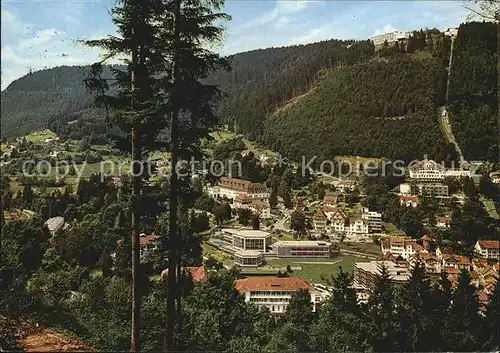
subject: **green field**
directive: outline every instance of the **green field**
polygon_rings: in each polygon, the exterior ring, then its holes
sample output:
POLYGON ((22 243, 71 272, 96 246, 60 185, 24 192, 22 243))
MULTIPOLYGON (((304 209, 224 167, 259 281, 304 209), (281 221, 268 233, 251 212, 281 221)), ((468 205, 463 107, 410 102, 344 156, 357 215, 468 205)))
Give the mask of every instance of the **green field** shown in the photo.
POLYGON ((304 259, 295 259, 285 260, 285 259, 269 261, 267 264, 271 266, 282 267, 286 267, 287 265, 294 266, 301 266, 303 270, 297 270, 292 272, 290 276, 294 277, 301 278, 311 283, 326 283, 325 278, 329 278, 331 275, 335 275, 339 270, 339 266, 341 266, 343 271, 352 273, 354 266, 354 262, 359 262, 368 261, 367 259, 351 256, 344 256, 332 259, 320 259, 316 260, 304 259), (326 262, 331 262, 328 264, 324 263, 326 262))
POLYGON ((46 129, 46 130, 35 132, 26 136, 26 140, 28 141, 35 142, 42 142, 49 138, 55 138, 56 134, 50 130, 46 129))
POLYGON ((483 199, 483 203, 487 212, 489 213, 490 217, 491 217, 498 220, 499 218, 499 216, 497 212, 494 204, 492 200, 488 199, 483 199))

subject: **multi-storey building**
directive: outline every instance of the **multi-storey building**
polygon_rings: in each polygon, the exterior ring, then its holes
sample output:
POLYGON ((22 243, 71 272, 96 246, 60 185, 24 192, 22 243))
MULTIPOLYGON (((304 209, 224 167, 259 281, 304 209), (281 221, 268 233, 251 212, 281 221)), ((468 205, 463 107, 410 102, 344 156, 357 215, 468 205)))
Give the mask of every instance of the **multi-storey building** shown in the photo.
POLYGON ((270 233, 263 231, 259 230, 239 229, 241 230, 231 229, 224 229, 223 231, 229 235, 232 239, 232 246, 238 250, 255 250, 263 252, 270 246, 272 241, 272 237, 270 233))
POLYGON ((146 235, 142 233, 139 240, 140 246, 140 256, 141 262, 146 262, 150 256, 154 254, 154 252, 158 250, 160 242, 160 238, 156 235, 146 235))
POLYGON ((313 258, 326 258, 330 257, 330 248, 331 244, 329 242, 317 241, 278 241, 271 245, 273 250, 276 254, 278 258, 308 257, 313 258))
POLYGON ((340 208, 336 208, 330 215, 329 217, 331 230, 335 232, 345 232, 346 228, 346 221, 347 217, 344 211, 340 208))
POLYGON ((391 281, 396 284, 401 284, 407 282, 410 276, 410 269, 405 265, 399 265, 392 261, 370 261, 368 262, 355 262, 354 267, 354 283, 356 287, 366 290, 372 290, 375 279, 380 273, 382 265, 384 265, 389 273, 391 281))
POLYGON ((490 259, 494 259, 498 260, 500 257, 500 242, 497 240, 478 240, 475 245, 475 249, 479 256, 483 258, 490 259))
POLYGON ((449 189, 447 185, 439 183, 428 183, 424 184, 421 184, 417 185, 420 194, 426 196, 432 196, 438 198, 448 197, 449 195, 449 189))
POLYGON ((369 211, 369 209, 367 208, 363 208, 362 217, 363 220, 368 223, 368 232, 371 233, 381 233, 382 231, 382 214, 378 212, 373 211, 369 211))
POLYGON ((428 182, 437 181, 441 181, 445 176, 446 170, 444 166, 435 162, 436 161, 425 159, 414 164, 409 167, 409 174, 410 178, 419 181, 424 181, 428 182))
POLYGON ((300 289, 304 289, 310 292, 312 307, 312 311, 316 311, 316 305, 321 297, 317 295, 312 286, 304 280, 298 278, 286 277, 275 277, 271 278, 267 277, 251 277, 248 278, 236 280, 235 286, 236 290, 245 296, 245 301, 254 304, 259 308, 263 307, 267 307, 272 314, 281 314, 285 312, 289 304, 292 295, 300 289))
POLYGON ((326 229, 327 221, 327 217, 323 211, 322 210, 318 210, 314 216, 312 218, 314 230, 318 232, 324 232, 326 229))
POLYGON ((258 183, 253 183, 247 180, 231 178, 227 177, 221 177, 217 186, 211 187, 207 189, 209 194, 214 197, 226 197, 234 200, 240 194, 242 198, 247 197, 253 199, 258 199, 262 201, 268 201, 269 193, 265 185, 258 183))
POLYGON ((355 235, 368 234, 369 232, 368 222, 361 218, 357 217, 358 218, 350 218, 349 221, 349 225, 348 232, 351 234, 355 235))
POLYGON ((387 239, 381 242, 381 250, 384 256, 389 253, 396 257, 401 256, 403 259, 408 260, 416 254, 420 252, 428 252, 422 246, 415 242, 408 239, 403 236, 392 236, 387 239))
POLYGON ((398 31, 394 31, 392 32, 376 35, 370 38, 376 47, 382 46, 386 40, 388 44, 390 44, 400 40, 403 40, 408 38, 408 34, 404 32, 398 31))

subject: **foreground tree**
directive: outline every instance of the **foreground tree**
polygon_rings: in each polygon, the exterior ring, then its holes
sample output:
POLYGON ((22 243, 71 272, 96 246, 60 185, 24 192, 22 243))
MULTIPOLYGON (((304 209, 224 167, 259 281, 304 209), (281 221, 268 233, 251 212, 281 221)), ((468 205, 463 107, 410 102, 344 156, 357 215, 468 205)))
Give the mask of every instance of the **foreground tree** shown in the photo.
MULTIPOLYGON (((177 288, 178 262, 181 256, 179 249, 177 212, 179 199, 179 189, 178 161, 184 157, 187 161, 193 156, 201 157, 200 140, 208 137, 209 132, 217 126, 218 121, 214 112, 214 102, 221 97, 218 87, 200 82, 211 72, 222 67, 227 67, 227 62, 210 49, 222 40, 224 31, 220 21, 231 19, 227 14, 217 12, 225 5, 223 0, 163 0, 161 10, 155 18, 160 23, 159 50, 165 57, 163 71, 168 74, 160 80, 165 94, 162 110, 167 118, 170 129, 169 149, 171 156, 169 214, 169 240, 170 244, 168 264, 169 271, 168 282, 167 314, 164 346, 164 350, 175 350, 176 313, 178 312, 175 302, 177 288)), ((177 306, 181 305, 179 300, 177 306)))
POLYGON ((123 135, 114 138, 120 148, 131 151, 133 161, 132 202, 132 317, 131 351, 137 351, 140 347, 139 339, 140 313, 140 297, 137 277, 140 264, 139 249, 139 236, 141 232, 140 211, 141 191, 145 176, 142 169, 146 157, 145 152, 157 147, 156 138, 161 129, 166 125, 158 108, 161 101, 158 83, 162 68, 161 64, 165 55, 160 51, 158 26, 152 20, 157 12, 165 8, 159 0, 126 0, 122 7, 118 6, 112 10, 113 22, 116 26, 119 36, 109 36, 105 39, 86 41, 86 45, 103 49, 106 53, 104 60, 92 66, 92 70, 86 81, 87 87, 96 94, 96 103, 112 111, 109 119, 110 125, 121 128, 123 135), (103 63, 109 58, 124 57, 126 71, 110 68, 113 79, 103 76, 103 63), (111 79, 117 91, 116 95, 108 94, 111 79))

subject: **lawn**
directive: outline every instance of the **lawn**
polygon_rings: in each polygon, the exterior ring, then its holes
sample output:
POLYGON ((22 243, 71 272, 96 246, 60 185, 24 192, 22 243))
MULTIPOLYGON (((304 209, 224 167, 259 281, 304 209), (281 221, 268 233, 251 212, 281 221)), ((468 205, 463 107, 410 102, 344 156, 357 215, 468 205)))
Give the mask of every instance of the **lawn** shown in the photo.
POLYGON ((341 265, 343 271, 352 273, 354 266, 354 262, 365 262, 369 260, 363 258, 351 256, 343 256, 332 259, 297 259, 297 258, 286 260, 287 259, 272 260, 267 263, 268 265, 275 266, 286 267, 286 265, 295 266, 301 266, 303 270, 297 270, 292 272, 290 276, 294 277, 301 278, 311 283, 326 283, 324 278, 328 278, 332 275, 337 274, 341 265), (324 263, 326 262, 331 262, 328 264, 324 263))
POLYGON ((372 243, 353 243, 343 242, 341 246, 343 249, 360 252, 369 254, 374 255, 381 255, 381 250, 380 245, 379 245, 372 243))
POLYGON ((383 228, 384 230, 385 228, 385 232, 389 234, 402 234, 402 230, 401 232, 393 223, 386 222, 382 222, 383 228))
POLYGON ((487 212, 488 212, 491 217, 498 220, 499 218, 499 216, 497 212, 494 204, 492 200, 488 199, 483 199, 483 203, 487 212))
POLYGON ((202 246, 202 248, 203 256, 207 256, 205 257, 211 256, 217 260, 223 263, 223 264, 231 266, 234 262, 232 256, 226 253, 219 250, 207 242, 203 242, 201 246, 202 246))
POLYGON ((46 129, 46 130, 35 132, 26 136, 26 140, 28 141, 35 142, 42 142, 50 138, 55 138, 56 134, 50 130, 46 129))

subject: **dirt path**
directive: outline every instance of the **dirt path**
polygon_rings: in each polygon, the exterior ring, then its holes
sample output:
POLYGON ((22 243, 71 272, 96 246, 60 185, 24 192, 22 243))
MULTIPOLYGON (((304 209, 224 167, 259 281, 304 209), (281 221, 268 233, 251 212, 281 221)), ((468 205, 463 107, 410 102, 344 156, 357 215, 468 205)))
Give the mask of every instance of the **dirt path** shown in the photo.
POLYGON ((36 328, 24 338, 20 340, 20 346, 23 347, 25 352, 79 352, 90 351, 89 347, 82 343, 70 337, 46 328, 36 328))

